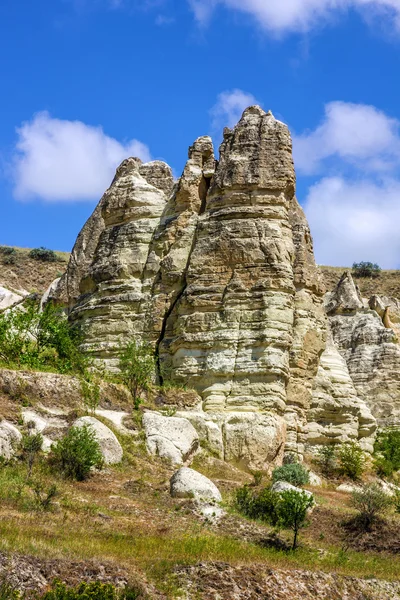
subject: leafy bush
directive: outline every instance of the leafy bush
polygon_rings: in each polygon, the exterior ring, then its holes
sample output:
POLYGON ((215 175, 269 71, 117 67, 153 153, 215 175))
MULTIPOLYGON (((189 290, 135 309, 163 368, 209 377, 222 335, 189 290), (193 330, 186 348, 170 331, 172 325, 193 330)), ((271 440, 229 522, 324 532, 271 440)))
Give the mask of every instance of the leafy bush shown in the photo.
POLYGON ((70 326, 63 312, 49 304, 40 312, 38 305, 32 301, 24 304, 23 310, 16 310, 0 313, 0 360, 9 367, 25 367, 40 370, 54 370, 62 373, 77 372, 84 372, 87 365, 87 360, 79 350, 81 335, 78 329, 70 326))
POLYGON ((236 491, 236 506, 239 511, 246 516, 253 519, 258 519, 269 523, 273 525, 276 523, 276 513, 275 508, 277 495, 269 488, 264 488, 261 490, 257 490, 246 485, 236 491))
POLYGON ((358 519, 361 526, 364 530, 369 530, 372 524, 378 516, 386 511, 392 503, 391 498, 375 483, 364 485, 361 490, 356 490, 352 492, 351 503, 354 508, 359 512, 358 519))
POLYGON ((86 425, 82 427, 71 427, 66 435, 52 447, 52 451, 50 457, 50 461, 53 466, 64 474, 66 477, 80 481, 87 479, 92 468, 101 468, 103 463, 103 459, 98 442, 95 437, 95 433, 90 426, 86 425))
POLYGON ((377 472, 380 476, 391 476, 394 471, 400 470, 400 429, 392 429, 379 433, 376 439, 374 447, 374 452, 376 456, 375 465, 377 472))
POLYGON ((140 344, 134 340, 128 344, 124 350, 120 354, 120 364, 121 378, 123 382, 128 388, 132 396, 134 404, 134 408, 138 411, 141 401, 141 394, 149 389, 155 370, 155 364, 154 355, 152 349, 149 345, 144 343, 140 344))
POLYGON ((357 442, 349 442, 340 446, 338 454, 339 460, 339 467, 341 474, 347 476, 353 480, 358 480, 361 476, 364 470, 365 460, 365 456, 363 451, 357 442))
POLYGON ((318 463, 320 467, 321 471, 324 476, 329 477, 334 473, 336 465, 336 449, 334 445, 325 445, 320 448, 318 452, 318 463))
POLYGON ((40 248, 35 248, 30 251, 29 253, 29 257, 35 260, 37 260, 45 262, 57 262, 58 259, 56 253, 52 250, 48 249, 44 247, 38 247, 40 248))
POLYGON ((358 263, 353 263, 352 271, 355 277, 368 277, 375 278, 380 275, 381 269, 378 264, 369 262, 362 262, 358 263))
POLYGON ((280 497, 279 498, 275 505, 278 526, 292 530, 294 534, 292 548, 292 550, 296 550, 298 543, 298 534, 301 528, 306 527, 306 521, 307 511, 314 505, 314 499, 305 492, 293 490, 286 490, 276 495, 280 497))
POLYGON ((272 474, 272 478, 273 482, 281 481, 285 481, 293 485, 298 486, 306 485, 309 481, 309 473, 301 464, 297 463, 290 463, 277 468, 275 468, 272 474))

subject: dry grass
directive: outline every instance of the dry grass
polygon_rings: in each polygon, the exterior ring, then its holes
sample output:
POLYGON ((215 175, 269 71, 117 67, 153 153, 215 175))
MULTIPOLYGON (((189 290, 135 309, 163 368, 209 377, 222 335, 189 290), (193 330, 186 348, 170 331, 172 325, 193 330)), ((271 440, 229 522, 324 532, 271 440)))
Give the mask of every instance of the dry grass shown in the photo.
POLYGON ((6 265, 4 261, 5 257, 0 254, 0 284, 8 289, 17 291, 23 289, 29 292, 37 292, 42 293, 47 289, 51 282, 66 270, 67 263, 69 259, 69 253, 56 251, 59 262, 44 262, 32 259, 29 256, 30 249, 15 247, 16 253, 16 259, 15 264, 6 265))
MULTIPOLYGON (((355 280, 360 289, 362 295, 368 298, 375 294, 400 298, 400 270, 382 270, 382 271, 379 277, 375 279, 369 278, 355 278, 355 280)), ((344 271, 349 269, 351 267, 338 267, 320 266, 320 269, 323 275, 327 291, 332 291, 335 287, 344 271)))

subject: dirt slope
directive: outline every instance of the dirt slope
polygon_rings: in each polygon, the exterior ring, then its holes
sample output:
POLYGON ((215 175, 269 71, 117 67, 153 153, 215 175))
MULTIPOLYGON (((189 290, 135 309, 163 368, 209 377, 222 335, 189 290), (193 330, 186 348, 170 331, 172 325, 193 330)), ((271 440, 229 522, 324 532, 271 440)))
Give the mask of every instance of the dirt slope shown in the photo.
POLYGON ((26 248, 15 248, 16 252, 15 257, 15 262, 11 264, 7 264, 8 256, 0 252, 0 285, 13 291, 21 290, 25 290, 29 292, 44 292, 53 280, 58 277, 65 271, 69 257, 69 253, 61 252, 56 252, 58 260, 57 262, 44 262, 30 258, 29 255, 30 249, 26 248))

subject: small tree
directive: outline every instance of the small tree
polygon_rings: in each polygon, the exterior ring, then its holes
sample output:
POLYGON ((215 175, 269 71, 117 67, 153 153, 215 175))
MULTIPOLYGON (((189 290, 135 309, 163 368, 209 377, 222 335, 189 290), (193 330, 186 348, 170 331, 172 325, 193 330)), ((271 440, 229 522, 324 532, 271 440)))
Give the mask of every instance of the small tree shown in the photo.
POLYGON ((29 479, 31 476, 34 464, 37 458, 41 452, 43 443, 43 436, 39 433, 33 433, 29 431, 25 434, 22 437, 20 444, 22 458, 26 461, 28 469, 27 478, 29 479))
POLYGON ((318 463, 320 467, 321 471, 324 476, 329 477, 334 473, 336 464, 336 449, 334 445, 326 445, 321 447, 318 451, 318 463))
POLYGON ((358 263, 353 263, 352 269, 354 277, 366 277, 375 278, 380 275, 381 269, 378 264, 369 262, 362 262, 358 263))
POLYGON ((352 491, 351 503, 354 508, 359 512, 359 522, 364 530, 369 530, 372 524, 378 516, 386 511, 392 503, 391 498, 375 483, 365 485, 359 490, 352 491))
POLYGON ((363 451, 357 442, 349 442, 340 446, 338 456, 339 454, 339 465, 341 474, 347 476, 353 480, 356 480, 360 478, 364 470, 365 456, 363 451))
POLYGON ((89 475, 92 468, 101 468, 103 464, 103 458, 93 428, 88 425, 80 427, 71 427, 66 435, 52 447, 52 452, 50 460, 54 467, 61 471, 66 477, 80 481, 85 480, 89 475))
POLYGON ((376 470, 380 476, 391 476, 393 472, 400 469, 400 429, 393 429, 384 431, 378 434, 374 447, 374 451, 376 456, 375 463, 376 470))
POLYGON ((298 486, 306 485, 309 481, 309 472, 301 464, 297 463, 290 463, 274 469, 272 473, 272 478, 273 482, 281 481, 285 481, 293 485, 298 486))
POLYGON ((151 347, 145 343, 138 343, 133 339, 120 354, 120 364, 121 378, 129 390, 132 396, 134 404, 134 408, 138 411, 141 401, 141 394, 149 389, 155 370, 155 364, 154 355, 151 347))
POLYGON ((303 528, 307 525, 306 521, 307 511, 313 506, 314 502, 312 495, 311 496, 305 492, 293 490, 287 490, 278 494, 279 498, 275 508, 276 512, 278 525, 286 529, 291 529, 294 534, 292 548, 292 550, 296 550, 298 543, 298 535, 301 528, 303 528))

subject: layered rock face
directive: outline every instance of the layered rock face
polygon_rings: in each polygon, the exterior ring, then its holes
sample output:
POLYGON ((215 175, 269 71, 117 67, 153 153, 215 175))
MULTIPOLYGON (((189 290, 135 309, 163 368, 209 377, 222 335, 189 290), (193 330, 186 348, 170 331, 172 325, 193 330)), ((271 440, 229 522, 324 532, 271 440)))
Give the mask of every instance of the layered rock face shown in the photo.
POLYGON ((349 272, 345 272, 335 291, 327 297, 327 311, 334 339, 337 346, 346 363, 357 393, 366 402, 380 426, 398 426, 400 419, 400 347, 396 331, 398 318, 398 300, 374 296, 367 302, 362 299, 349 272), (389 314, 393 314, 393 324, 389 314))
POLYGON ((234 130, 225 129, 218 163, 215 159, 211 138, 200 137, 189 150, 189 158, 181 178, 174 184, 169 166, 157 161, 143 165, 138 159, 126 159, 118 169, 114 180, 79 236, 67 274, 54 291, 70 306, 70 319, 81 324, 85 337, 84 349, 110 369, 117 369, 119 348, 133 338, 151 343, 158 356, 158 377, 183 383, 199 392, 199 405, 178 414, 190 420, 208 446, 219 456, 248 468, 268 468, 281 462, 285 451, 299 453, 330 440, 364 439, 367 448, 376 424, 352 383, 346 361, 341 357, 330 335, 323 301, 324 290, 314 258, 312 240, 305 217, 295 197, 295 180, 290 133, 285 125, 255 105, 246 110, 234 130))

